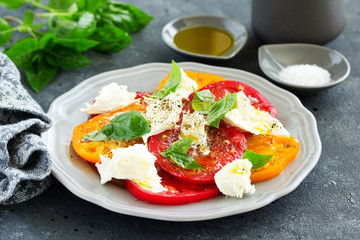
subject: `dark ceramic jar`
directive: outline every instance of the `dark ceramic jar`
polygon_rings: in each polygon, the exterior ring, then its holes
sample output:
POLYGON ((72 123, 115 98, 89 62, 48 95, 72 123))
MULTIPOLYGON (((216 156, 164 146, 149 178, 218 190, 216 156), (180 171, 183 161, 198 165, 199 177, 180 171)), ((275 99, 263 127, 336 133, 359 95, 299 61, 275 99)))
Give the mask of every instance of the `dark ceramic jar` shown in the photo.
POLYGON ((342 0, 252 0, 252 25, 253 31, 257 38, 264 43, 285 43, 296 42, 320 44, 324 44, 334 39, 343 31, 346 22, 344 5, 342 0))

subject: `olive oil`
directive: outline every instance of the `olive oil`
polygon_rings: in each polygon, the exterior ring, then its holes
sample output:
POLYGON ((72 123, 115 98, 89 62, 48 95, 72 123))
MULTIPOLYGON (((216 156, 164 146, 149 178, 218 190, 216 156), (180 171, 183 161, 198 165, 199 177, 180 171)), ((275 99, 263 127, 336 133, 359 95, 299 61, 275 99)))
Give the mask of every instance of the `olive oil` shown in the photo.
POLYGON ((217 28, 209 26, 196 26, 182 29, 175 35, 174 40, 175 45, 182 50, 198 54, 219 56, 223 54, 231 48, 234 44, 234 40, 231 34, 224 30, 217 28))

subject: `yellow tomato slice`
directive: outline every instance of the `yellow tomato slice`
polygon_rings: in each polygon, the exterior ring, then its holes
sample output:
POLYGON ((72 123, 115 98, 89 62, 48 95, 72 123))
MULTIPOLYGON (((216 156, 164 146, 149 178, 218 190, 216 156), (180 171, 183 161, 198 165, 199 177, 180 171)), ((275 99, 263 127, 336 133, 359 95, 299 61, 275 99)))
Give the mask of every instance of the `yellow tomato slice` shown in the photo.
POLYGON ((251 176, 250 176, 252 183, 255 183, 268 180, 280 175, 282 171, 286 168, 289 163, 295 159, 299 151, 299 142, 296 138, 292 137, 283 137, 268 135, 259 135, 255 136, 247 137, 247 148, 252 151, 259 154, 274 155, 267 164, 262 167, 258 169, 252 170, 251 176))
POLYGON ((139 104, 132 104, 120 110, 114 112, 102 114, 92 118, 85 122, 75 127, 73 132, 72 143, 73 147, 77 154, 85 160, 94 163, 100 162, 100 155, 108 155, 111 159, 112 155, 111 150, 112 149, 129 146, 138 143, 143 143, 142 138, 139 138, 127 141, 110 140, 104 141, 82 141, 81 139, 87 134, 96 130, 101 130, 103 126, 110 122, 112 118, 120 114, 133 110, 142 113, 146 113, 146 106, 139 104))

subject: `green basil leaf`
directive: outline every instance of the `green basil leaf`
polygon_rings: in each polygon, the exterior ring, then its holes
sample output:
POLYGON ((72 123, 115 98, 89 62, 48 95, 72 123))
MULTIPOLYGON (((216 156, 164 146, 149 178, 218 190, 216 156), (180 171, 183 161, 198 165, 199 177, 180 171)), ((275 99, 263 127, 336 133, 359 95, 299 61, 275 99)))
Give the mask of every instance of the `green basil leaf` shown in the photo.
POLYGON ((98 130, 96 130, 87 134, 83 137, 82 137, 81 141, 106 141, 110 139, 104 134, 100 131, 98 130))
POLYGON ((34 23, 34 14, 31 10, 27 10, 24 15, 23 20, 23 22, 24 26, 29 27, 34 23))
POLYGON ((186 154, 189 149, 193 140, 191 139, 179 139, 179 140, 175 142, 171 145, 165 151, 160 153, 163 156, 169 158, 175 163, 180 166, 186 169, 203 169, 202 165, 200 164, 194 159, 190 156, 186 154))
POLYGON ((43 49, 50 50, 51 50, 54 45, 53 43, 53 39, 54 39, 56 34, 52 32, 53 33, 46 33, 39 41, 39 43, 38 48, 41 50, 45 50, 43 49))
POLYGON ((59 45, 73 49, 74 49, 79 52, 82 52, 94 47, 95 46, 99 44, 99 42, 94 40, 86 39, 80 39, 82 38, 76 39, 72 39, 58 38, 54 38, 54 43, 59 44, 59 45))
POLYGON ((52 50, 47 52, 45 56, 46 61, 51 65, 61 67, 67 69, 73 69, 80 68, 91 63, 91 62, 87 57, 80 53, 70 48, 64 47, 59 45, 55 45, 52 50))
POLYGON ((60 9, 64 10, 65 9, 69 9, 73 4, 77 2, 77 0, 50 0, 48 4, 49 7, 55 9, 60 9))
POLYGON ((243 159, 248 159, 252 164, 252 169, 257 169, 263 166, 268 163, 270 159, 271 159, 273 155, 264 155, 255 153, 247 149, 246 149, 242 158, 243 159))
POLYGON ((125 48, 130 44, 131 40, 131 38, 129 34, 122 30, 114 26, 110 25, 105 25, 101 27, 96 29, 94 33, 89 38, 99 42, 101 43, 94 48, 96 51, 109 52, 118 52, 125 48))
POLYGON ((106 125, 102 129, 102 133, 108 137, 113 139, 122 141, 123 140, 129 140, 137 138, 142 136, 150 132, 150 128, 148 123, 145 119, 139 112, 133 111, 129 111, 118 116, 113 119, 106 125))
POLYGON ((168 149, 166 149, 162 154, 161 152, 162 156, 164 153, 165 155, 172 152, 176 152, 184 154, 187 154, 187 152, 189 149, 193 140, 192 139, 188 139, 184 138, 185 139, 180 139, 172 144, 173 145, 170 145, 168 149))
POLYGON ((12 35, 12 26, 4 19, 0 17, 0 46, 4 45, 11 39, 12 35))
POLYGON ((208 127, 209 126, 213 126, 217 128, 219 127, 219 124, 224 115, 232 109, 236 102, 236 97, 237 97, 236 93, 231 93, 233 94, 227 95, 223 98, 217 101, 211 108, 206 118, 208 127))
POLYGON ((68 19, 62 18, 55 16, 56 17, 51 17, 49 20, 49 26, 51 31, 55 32, 57 36, 66 36, 72 31, 76 28, 77 24, 76 21, 75 21, 68 19))
POLYGON ((43 22, 45 23, 38 24, 34 24, 31 29, 33 30, 31 31, 35 31, 42 27, 46 26, 50 23, 46 22, 43 22))
POLYGON ((23 4, 26 1, 24 0, 0 0, 0 4, 1 4, 7 8, 12 9, 20 8, 23 4))
POLYGON ((38 41, 31 37, 27 37, 22 39, 21 39, 16 42, 9 48, 4 52, 15 64, 18 67, 26 67, 30 66, 34 62, 36 54, 37 54, 38 46, 38 41))
POLYGON ((181 80, 181 72, 180 68, 176 63, 175 61, 172 61, 172 66, 169 79, 163 87, 155 92, 151 97, 157 99, 161 99, 168 95, 172 92, 176 92, 175 91, 179 84, 181 80))
POLYGON ((81 0, 77 1, 78 10, 88 11, 94 13, 95 13, 100 10, 99 9, 103 10, 103 9, 106 5, 108 2, 108 0, 81 0))
POLYGON ((24 68, 25 74, 28 82, 32 89, 36 92, 38 92, 54 78, 57 72, 57 67, 55 67, 51 66, 44 61, 42 57, 38 57, 36 61, 31 65, 27 67, 24 68))
POLYGON ((170 157, 170 159, 178 165, 185 169, 203 169, 203 167, 200 163, 195 160, 190 156, 189 155, 176 152, 172 152, 168 154, 168 157, 170 157))
POLYGON ((112 21, 112 24, 130 33, 138 32, 139 31, 149 24, 153 17, 142 11, 136 7, 132 5, 128 4, 111 2, 104 11, 104 14, 101 14, 102 18, 112 21))
POLYGON ((194 89, 194 95, 193 99, 191 103, 192 109, 194 109, 194 110, 204 114, 208 114, 211 108, 214 104, 215 103, 215 99, 211 92, 208 90, 207 89, 202 91, 198 92, 194 89))
POLYGON ((85 38, 93 34, 96 29, 96 21, 95 16, 93 13, 89 12, 82 12, 84 13, 80 13, 79 19, 76 24, 76 25, 67 36, 67 37, 72 38, 85 38))

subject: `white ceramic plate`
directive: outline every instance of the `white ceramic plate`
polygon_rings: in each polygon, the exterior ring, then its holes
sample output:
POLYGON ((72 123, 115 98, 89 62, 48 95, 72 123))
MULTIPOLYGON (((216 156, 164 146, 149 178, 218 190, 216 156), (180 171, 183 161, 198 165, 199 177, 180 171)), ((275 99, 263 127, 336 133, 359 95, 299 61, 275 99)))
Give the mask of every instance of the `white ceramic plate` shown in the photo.
POLYGON ((244 71, 227 68, 210 66, 196 63, 185 62, 178 65, 185 70, 218 74, 230 80, 237 80, 248 84, 255 88, 268 98, 278 110, 278 117, 284 124, 291 134, 300 141, 300 152, 296 159, 287 167, 281 175, 271 180, 256 184, 256 194, 239 199, 226 197, 221 195, 213 199, 191 204, 178 206, 167 206, 153 205, 137 200, 124 189, 112 184, 101 185, 99 176, 90 164, 82 160, 73 159, 69 150, 73 127, 87 120, 88 116, 79 110, 84 107, 86 101, 90 103, 97 95, 102 86, 115 82, 128 85, 130 91, 153 91, 162 79, 170 72, 171 64, 153 63, 102 73, 86 80, 68 92, 57 98, 51 105, 48 113, 54 122, 52 128, 42 135, 50 150, 53 161, 52 174, 66 187, 77 196, 112 211, 124 214, 154 219, 177 221, 192 221, 212 219, 250 211, 264 206, 294 190, 310 172, 316 164, 320 156, 321 150, 321 144, 314 116, 304 107, 296 96, 278 87, 258 76, 244 71))

